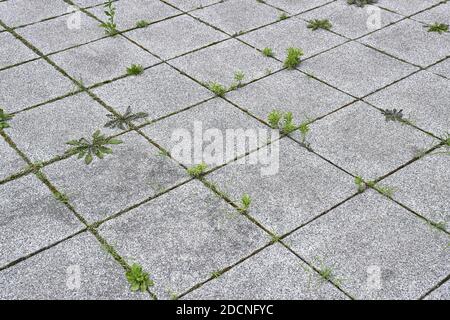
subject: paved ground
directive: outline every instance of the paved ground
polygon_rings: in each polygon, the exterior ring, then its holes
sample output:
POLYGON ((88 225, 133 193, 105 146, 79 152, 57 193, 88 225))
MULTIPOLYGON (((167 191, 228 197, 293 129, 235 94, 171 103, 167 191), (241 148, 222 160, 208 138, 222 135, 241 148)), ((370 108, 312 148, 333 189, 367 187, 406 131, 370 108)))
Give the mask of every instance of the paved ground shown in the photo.
POLYGON ((106 20, 102 0, 0 0, 0 107, 13 116, 0 133, 0 299, 82 299, 225 299, 450 299, 450 227, 450 33, 427 32, 430 23, 450 24, 450 3, 433 0, 380 0, 376 7, 357 8, 341 0, 118 0, 115 4, 118 35, 108 37, 98 23, 106 20), (190 133, 196 124, 224 135, 227 129, 256 129, 269 133, 268 114, 275 109, 293 114, 296 125, 309 123, 309 133, 264 137, 227 158, 208 163, 207 173, 195 179, 188 169, 194 165, 175 156, 174 132, 190 133), (70 141, 90 137, 97 130, 124 143, 112 146, 113 153, 88 165, 68 150, 70 141), (132 293, 125 274, 133 263, 140 264, 154 282, 147 292, 132 293), (103 127, 113 118, 124 114, 129 105, 133 113, 148 113, 147 119, 126 122, 124 129, 103 127), (303 48, 304 56, 295 70, 283 67, 287 47, 303 48), (241 84, 220 97, 208 89, 213 81, 231 87, 237 70, 244 74, 241 84), (270 160, 276 171, 263 175, 261 159, 251 164, 252 154, 262 158, 263 151, 278 155, 270 160), (330 19, 332 30, 307 28, 309 20, 330 19), (139 76, 128 75, 125 69, 134 63, 145 67, 139 76), (247 193, 252 202, 245 211, 240 199, 247 193), (381 111, 404 110, 393 119, 381 111), (274 51, 272 58, 261 54, 266 46, 274 51), (137 29, 138 20, 147 20, 149 25, 137 29))

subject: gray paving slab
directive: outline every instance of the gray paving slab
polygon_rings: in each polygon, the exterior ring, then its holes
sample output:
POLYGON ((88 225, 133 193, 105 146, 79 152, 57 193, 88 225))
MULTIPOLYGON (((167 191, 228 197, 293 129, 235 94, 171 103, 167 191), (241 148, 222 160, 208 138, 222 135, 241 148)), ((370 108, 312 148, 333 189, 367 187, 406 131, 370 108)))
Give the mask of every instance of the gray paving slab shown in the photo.
POLYGON ((19 171, 26 166, 26 162, 18 155, 16 151, 7 144, 5 140, 1 136, 0 143, 0 154, 2 155, 0 159, 0 180, 3 180, 10 176, 19 171))
POLYGON ((390 57, 377 51, 357 43, 354 42, 343 45, 301 63, 298 68, 346 92, 358 97, 364 96, 388 85, 408 75, 417 70, 417 68, 413 66, 390 57))
POLYGON ((250 84, 239 90, 228 93, 226 98, 247 110, 252 114, 263 120, 267 120, 268 114, 275 109, 286 112, 292 112, 296 121, 299 123, 307 119, 313 119, 331 112, 353 101, 353 98, 319 81, 305 75, 297 71, 285 70, 250 84))
POLYGON ((22 152, 24 152, 33 162, 40 161, 49 160, 59 155, 63 155, 68 147, 66 143, 71 140, 77 140, 81 137, 90 137, 98 128, 102 128, 104 124, 110 120, 106 115, 110 113, 85 93, 82 93, 17 114, 10 122, 11 127, 7 132, 22 152), (35 123, 39 123, 38 127, 35 123))
POLYGON ((45 102, 62 95, 66 94, 72 90, 74 85, 71 81, 60 73, 52 66, 42 59, 35 61, 26 63, 16 67, 0 71, 0 92, 3 92, 0 96, 0 105, 11 113, 18 111, 37 104, 45 102))
POLYGON ((180 69, 197 80, 205 83, 216 82, 228 87, 234 82, 235 73, 239 71, 243 72, 245 76, 242 82, 244 84, 267 75, 268 71, 273 72, 282 68, 282 64, 273 59, 268 59, 255 49, 240 42, 234 39, 231 39, 184 56, 171 61, 170 64, 180 69))
POLYGON ((307 28, 308 23, 295 17, 268 26, 246 34, 239 38, 261 50, 267 47, 272 49, 276 57, 281 60, 285 60, 287 48, 292 47, 301 48, 304 53, 303 59, 319 53, 343 43, 347 40, 346 39, 325 30, 320 29, 315 31, 307 28))
POLYGON ((164 59, 169 59, 177 56, 208 45, 223 39, 227 36, 226 35, 186 15, 168 19, 158 23, 153 24, 146 28, 137 29, 125 35, 135 41, 151 52, 164 59))
POLYGON ((442 285, 434 291, 428 295, 425 299, 426 300, 450 300, 450 281, 448 281, 442 285))
POLYGON ((294 1, 290 0, 265 0, 265 2, 271 5, 286 11, 292 14, 297 14, 323 5, 330 2, 330 0, 318 0, 314 1, 304 0, 298 0, 294 1))
POLYGON ((450 111, 448 108, 448 102, 450 99, 450 82, 446 79, 426 71, 421 71, 372 95, 368 96, 364 100, 382 109, 392 109, 403 110, 405 117, 410 119, 414 124, 421 128, 437 135, 441 136, 449 130, 450 126, 450 111))
POLYGON ((223 0, 166 0, 166 2, 184 11, 188 11, 197 9, 217 3, 221 2, 223 0))
POLYGON ((40 300, 90 300, 123 299, 130 300, 151 298, 148 293, 132 293, 129 289, 124 270, 101 246, 94 236, 88 233, 82 233, 34 256, 8 269, 0 271, 0 300, 21 300, 25 299, 40 300))
POLYGON ((213 299, 217 300, 228 299, 232 300, 236 299, 249 300, 273 300, 277 299, 286 300, 342 300, 347 298, 344 294, 328 282, 324 281, 307 265, 280 244, 274 244, 236 266, 218 278, 213 280, 196 290, 183 297, 183 299, 198 300, 209 300, 213 299))
POLYGON ((358 6, 350 6, 344 1, 341 0, 332 2, 326 5, 300 15, 299 17, 308 21, 319 19, 328 19, 332 25, 332 31, 349 38, 353 39, 357 38, 386 26, 403 18, 403 16, 394 13, 374 6, 356 7, 358 6))
POLYGON ((208 165, 209 169, 233 160, 237 156, 242 156, 249 151, 266 144, 272 137, 270 128, 249 116, 221 98, 216 98, 209 101, 145 127, 142 130, 147 136, 171 153, 172 157, 189 167, 196 165, 203 162, 208 165), (243 135, 247 131, 252 142, 244 143, 244 148, 240 150, 239 138, 247 138, 243 135), (196 153, 199 148, 202 152, 198 161, 196 153), (195 137, 200 129, 203 139, 195 137), (260 134, 259 130, 263 130, 264 134, 260 134), (236 134, 235 139, 230 133, 236 134))
POLYGON ((419 66, 426 67, 443 59, 450 53, 450 37, 445 34, 441 34, 434 32, 428 32, 427 28, 422 23, 407 19, 360 39, 360 41, 394 56, 419 66))
MULTIPOLYGON (((450 156, 441 154, 442 155, 435 154, 423 158, 404 168, 382 181, 397 190, 394 195, 394 199, 407 206, 416 212, 436 223, 444 223, 443 227, 450 231, 450 202, 447 195, 450 193, 450 174, 449 170, 450 156)), ((444 152, 446 149, 439 149, 435 152, 444 152)))
POLYGON ((267 228, 279 235, 283 235, 315 217, 354 194, 355 190, 352 177, 343 172, 326 162, 289 139, 282 139, 279 143, 279 154, 273 149, 262 148, 260 154, 259 163, 251 164, 250 154, 242 161, 224 167, 207 175, 206 179, 216 185, 222 191, 229 195, 229 198, 238 202, 244 193, 250 195, 252 202, 248 213, 259 221, 267 228), (268 152, 271 157, 269 164, 265 164, 262 159, 268 152))
POLYGON ((417 299, 433 287, 447 275, 450 267, 450 259, 448 255, 448 235, 443 232, 438 233, 432 230, 418 218, 405 209, 372 190, 354 198, 291 235, 286 240, 298 254, 320 269, 331 268, 334 280, 340 280, 340 287, 357 299, 417 299))
POLYGON ((450 24, 450 4, 448 3, 444 3, 425 11, 413 16, 412 19, 428 24, 432 24, 437 22, 439 23, 450 24))
POLYGON ((61 203, 57 201, 47 187, 33 175, 26 176, 0 185, 0 207, 3 208, 0 220, 0 267, 3 267, 10 263, 63 239, 79 231, 84 227, 77 219, 74 214, 70 211, 61 203))
POLYGON ((377 5, 384 8, 391 10, 400 14, 408 16, 427 9, 441 2, 440 0, 410 0, 406 1, 402 0, 398 1, 384 0, 379 0, 377 5))
POLYGON ((98 159, 88 166, 82 160, 78 160, 76 156, 53 164, 42 169, 60 191, 66 194, 77 211, 90 222, 102 220, 109 216, 125 209, 189 178, 184 170, 168 158, 159 156, 157 149, 141 136, 136 133, 132 132, 121 136, 122 144, 113 147, 113 154, 106 157, 102 160, 98 159))
POLYGON ((117 110, 131 106, 135 112, 145 112, 149 113, 149 119, 155 119, 169 114, 205 100, 213 95, 210 91, 167 65, 159 65, 147 70, 138 77, 128 77, 97 88, 92 91, 108 104, 117 110))
MULTIPOLYGON (((116 15, 115 17, 118 30, 124 30, 136 27, 136 22, 143 20, 151 23, 152 22, 164 19, 181 13, 180 11, 166 4, 159 0, 127 0, 123 1, 117 1, 114 5, 116 11, 116 15)), ((104 12, 105 10, 103 6, 98 6, 88 10, 98 18, 103 21, 107 21, 108 19, 104 12)))
POLYGON ((112 79, 127 74, 127 68, 134 64, 140 65, 145 68, 156 64, 161 61, 143 49, 122 37, 109 37, 88 44, 61 52, 51 56, 52 61, 65 70, 68 74, 77 79, 82 80, 84 85, 90 85, 112 79))
POLYGON ((84 44, 94 40, 99 39, 105 36, 104 30, 99 26, 100 22, 82 12, 78 12, 76 17, 69 15, 63 16, 36 24, 30 25, 16 30, 17 33, 38 48, 42 53, 47 54, 84 44))
POLYGON ((402 165, 415 157, 420 149, 428 147, 432 140, 429 136, 410 126, 391 121, 387 122, 384 115, 379 111, 361 102, 357 102, 312 124, 311 129, 310 142, 312 147, 317 153, 353 174, 372 180, 386 174, 402 165))
POLYGON ((192 12, 192 15, 231 35, 240 33, 277 21, 280 14, 280 11, 257 1, 237 0, 228 0, 213 6, 211 6, 192 12))
POLYGON ((201 182, 194 180, 116 219, 110 221, 99 227, 100 234, 113 244, 119 253, 129 260, 138 262, 150 273, 155 282, 154 291, 160 299, 169 299, 169 292, 179 294, 187 290, 196 284, 209 278, 213 272, 220 270, 238 261, 244 256, 248 255, 266 243, 268 238, 261 230, 244 217, 235 213, 233 208, 206 188, 201 182))
POLYGON ((96 5, 104 4, 107 1, 103 0, 71 0, 74 4, 79 6, 82 7, 88 7, 96 5))
POLYGON ((443 61, 430 67, 430 68, 427 70, 450 79, 450 59, 448 58, 443 61))
POLYGON ((23 62, 28 61, 39 57, 33 51, 27 47, 19 40, 15 38, 9 32, 0 33, 0 41, 2 45, 0 48, 0 69, 23 62))

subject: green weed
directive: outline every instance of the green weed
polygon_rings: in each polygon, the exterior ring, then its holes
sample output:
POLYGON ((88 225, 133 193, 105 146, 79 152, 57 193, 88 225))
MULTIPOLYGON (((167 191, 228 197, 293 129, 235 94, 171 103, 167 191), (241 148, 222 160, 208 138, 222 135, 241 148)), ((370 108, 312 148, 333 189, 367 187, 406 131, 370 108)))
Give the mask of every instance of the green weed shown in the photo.
POLYGON ((113 0, 108 0, 108 2, 104 5, 105 9, 104 13, 108 18, 107 22, 104 22, 99 25, 104 29, 106 34, 112 36, 118 34, 117 27, 115 20, 116 9, 113 4, 113 0))
POLYGON ((104 127, 106 127, 111 129, 118 128, 122 130, 126 130, 130 129, 133 122, 134 121, 145 119, 148 117, 148 113, 142 112, 133 113, 131 109, 131 106, 129 106, 126 111, 124 115, 107 114, 106 116, 111 119, 111 120, 106 123, 104 127))
POLYGON ((301 60, 300 59, 304 54, 302 50, 298 48, 295 48, 291 47, 287 49, 287 56, 284 62, 284 67, 286 67, 288 69, 293 69, 300 64, 301 60))
POLYGON ((134 263, 131 267, 126 273, 126 277, 131 286, 130 289, 135 292, 136 291, 140 290, 141 292, 145 292, 149 287, 154 286, 154 283, 150 278, 148 273, 144 272, 142 266, 138 265, 139 264, 134 263))

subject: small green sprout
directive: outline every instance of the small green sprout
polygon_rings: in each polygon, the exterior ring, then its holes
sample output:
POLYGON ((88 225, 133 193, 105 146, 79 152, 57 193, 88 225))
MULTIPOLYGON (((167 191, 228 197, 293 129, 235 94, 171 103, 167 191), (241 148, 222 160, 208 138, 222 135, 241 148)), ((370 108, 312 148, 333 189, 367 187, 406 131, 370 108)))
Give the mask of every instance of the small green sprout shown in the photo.
POLYGON ((111 120, 106 123, 104 127, 110 128, 111 129, 118 128, 122 130, 126 130, 131 129, 132 122, 148 118, 148 113, 142 112, 133 113, 131 109, 131 106, 129 106, 126 111, 124 115, 108 114, 106 116, 111 119, 111 120))
POLYGON ((244 194, 241 199, 241 207, 238 209, 242 212, 244 212, 248 210, 251 204, 251 198, 248 194, 244 194))
POLYGON ((238 88, 242 87, 242 81, 245 77, 245 76, 244 72, 240 71, 236 71, 234 75, 234 81, 230 88, 230 90, 235 90, 238 88))
POLYGON ((445 33, 449 31, 449 25, 447 24, 441 23, 437 23, 437 22, 433 24, 428 26, 428 32, 436 32, 440 34, 445 33))
POLYGON ((317 19, 310 21, 307 27, 313 31, 320 29, 330 30, 332 27, 332 26, 331 22, 327 19, 317 19))
POLYGON ((126 69, 128 75, 139 75, 143 73, 144 71, 144 69, 142 65, 138 64, 132 64, 131 66, 126 69))
POLYGON ((54 198, 62 203, 67 204, 69 203, 69 199, 67 195, 64 194, 57 191, 53 192, 53 194, 54 198))
POLYGON ((149 274, 143 271, 143 268, 139 265, 135 263, 134 263, 131 267, 126 273, 126 277, 131 286, 131 291, 135 292, 136 291, 140 290, 141 292, 145 292, 150 287, 154 285, 154 282, 149 278, 149 274))
POLYGON ((279 14, 278 19, 280 21, 284 20, 288 18, 288 15, 284 12, 283 12, 279 14))
POLYGON ((104 14, 108 17, 108 21, 100 24, 100 27, 102 27, 107 35, 113 36, 118 34, 117 26, 115 22, 115 19, 116 9, 113 4, 113 0, 108 0, 108 2, 104 5, 105 9, 104 14))
POLYGON ((223 273, 223 271, 221 270, 217 270, 219 271, 215 271, 211 273, 212 278, 219 278, 223 273))
POLYGON ((13 118, 13 115, 11 115, 7 113, 2 109, 0 107, 0 130, 3 129, 10 128, 10 126, 8 122, 9 121, 13 118))
POLYGON ((366 190, 366 186, 365 182, 362 177, 358 176, 356 176, 354 180, 355 185, 356 184, 358 191, 358 192, 362 192, 366 190))
POLYGON ((281 129, 281 132, 285 134, 289 134, 296 130, 296 126, 293 121, 293 116, 292 112, 288 112, 284 114, 283 119, 283 125, 281 129))
POLYGON ((347 3, 350 5, 356 5, 358 7, 363 7, 368 4, 373 4, 378 2, 378 0, 347 0, 347 3))
POLYGON ((270 112, 268 116, 268 121, 270 125, 273 129, 278 129, 279 127, 280 122, 283 116, 281 112, 277 110, 274 110, 270 112))
POLYGON ((145 20, 140 20, 136 22, 136 27, 140 28, 144 28, 150 25, 150 22, 149 22, 145 20))
POLYGON ((284 62, 284 67, 286 67, 288 69, 293 69, 300 64, 300 59, 302 55, 303 57, 304 52, 300 49, 291 47, 287 49, 287 56, 284 62))
POLYGON ((273 50, 271 48, 267 47, 262 50, 262 54, 267 57, 273 57, 274 55, 273 50))
POLYGON ((223 97, 227 91, 227 90, 224 86, 220 84, 215 82, 212 82, 207 85, 208 89, 218 96, 221 97, 223 97))
POLYGON ((301 136, 301 140, 302 144, 306 145, 307 143, 307 136, 310 131, 309 122, 307 121, 305 121, 300 124, 299 129, 301 136))
POLYGON ((206 171, 208 167, 205 163, 201 163, 197 165, 187 169, 188 174, 195 178, 197 178, 203 175, 206 171))

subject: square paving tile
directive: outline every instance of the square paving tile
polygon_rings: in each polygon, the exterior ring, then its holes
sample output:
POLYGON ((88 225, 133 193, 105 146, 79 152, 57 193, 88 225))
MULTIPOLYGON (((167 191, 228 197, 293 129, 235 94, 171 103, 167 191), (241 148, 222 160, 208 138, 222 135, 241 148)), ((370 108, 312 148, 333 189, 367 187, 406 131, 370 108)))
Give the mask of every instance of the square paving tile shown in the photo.
POLYGON ((433 287, 450 272, 450 259, 448 253, 448 236, 443 232, 436 233, 410 212, 374 191, 371 190, 350 200, 286 238, 294 251, 318 268, 329 267, 340 281, 343 289, 357 299, 417 299, 433 287))
POLYGON ((321 6, 331 1, 332 0, 317 0, 313 1, 307 0, 265 0, 265 2, 276 7, 284 10, 292 14, 297 14, 305 11, 310 10, 316 7, 321 6))
POLYGON ((359 175, 367 179, 375 179, 399 167, 416 156, 419 150, 429 146, 430 140, 429 136, 410 126, 391 121, 387 122, 381 112, 361 102, 357 102, 312 124, 310 142, 312 147, 316 152, 354 175, 359 175))
POLYGON ((104 0, 71 0, 73 3, 81 7, 86 7, 103 4, 107 1, 104 0))
POLYGON ((168 291, 182 293, 196 284, 209 278, 213 272, 220 270, 236 262, 265 244, 269 238, 256 226, 243 216, 235 213, 233 208, 209 190, 200 181, 192 181, 153 200, 99 227, 99 233, 115 246, 119 254, 139 263, 148 271, 155 282, 154 292, 158 295, 159 299, 169 298, 168 291))
POLYGON ((145 127, 142 130, 146 135, 171 153, 172 157, 189 167, 204 162, 211 168, 232 160, 237 156, 242 156, 249 151, 266 144, 271 137, 271 129, 238 109, 221 98, 216 98, 209 101, 145 127), (251 143, 244 141, 242 151, 238 142, 240 138, 246 138, 245 131, 255 139, 251 143), (198 161, 196 152, 201 147, 198 161), (203 139, 197 137, 198 129, 203 139), (259 130, 263 130, 264 134, 260 134, 259 130), (231 132, 235 133, 235 136, 231 136, 231 132))
POLYGON ((275 109, 293 113, 295 120, 300 123, 308 118, 313 119, 324 115, 337 109, 354 100, 353 98, 337 90, 303 74, 297 71, 285 70, 250 84, 236 91, 233 91, 227 94, 228 99, 263 120, 267 120, 268 114, 275 109))
POLYGON ((390 0, 379 0, 377 5, 384 8, 394 11, 400 14, 408 16, 431 7, 432 6, 439 3, 442 0, 407 0, 409 1, 401 0, 394 1, 390 0))
POLYGON ((360 41, 385 52, 399 58, 419 66, 425 67, 437 62, 448 56, 450 49, 450 37, 446 34, 439 34, 435 32, 428 32, 427 28, 421 23, 411 20, 403 20, 403 21, 376 32, 361 39, 360 41))
MULTIPOLYGON (((438 154, 425 157, 409 165, 383 180, 385 184, 395 188, 394 198, 416 212, 435 222, 441 222, 446 223, 446 229, 450 231, 450 200, 448 196, 450 193, 450 173, 448 169, 450 164, 450 157, 447 155, 436 155, 438 154)), ((446 149, 439 149, 435 152, 444 152, 446 149)))
POLYGON ((183 15, 154 24, 146 28, 137 29, 126 34, 126 36, 137 42, 151 52, 164 59, 169 59, 218 41, 224 39, 226 35, 186 15, 183 15))
POLYGON ((273 300, 277 299, 286 300, 327 300, 346 299, 346 296, 328 282, 322 281, 319 275, 292 253, 278 243, 267 248, 248 259, 216 279, 209 282, 203 286, 182 298, 184 299, 203 300, 241 299, 246 300, 273 300))
POLYGON ((71 81, 60 73, 52 66, 42 59, 37 61, 29 62, 16 67, 0 71, 0 93, 0 105, 8 111, 9 113, 19 111, 28 107, 51 100, 52 99, 65 94, 72 90, 74 85, 71 81))
POLYGON ((67 141, 78 139, 82 137, 90 137, 98 128, 102 128, 104 124, 110 120, 106 116, 109 112, 85 93, 82 93, 17 114, 10 122, 11 128, 8 129, 8 133, 20 150, 24 152, 32 161, 40 161, 49 160, 58 155, 63 155, 68 148, 67 141), (37 122, 40 126, 35 126, 37 122))
POLYGON ((349 6, 345 1, 339 0, 300 15, 299 17, 308 21, 316 19, 328 19, 332 24, 332 31, 352 39, 359 37, 374 31, 401 19, 403 16, 391 12, 374 6, 367 6, 362 8, 355 6, 349 6))
POLYGON ((90 85, 112 79, 119 76, 126 74, 126 69, 133 64, 137 64, 141 65, 145 68, 156 64, 161 61, 143 49, 122 37, 108 37, 100 40, 53 55, 50 58, 59 66, 65 70, 68 74, 77 79, 82 79, 84 85, 90 85))
POLYGON ((330 84, 355 96, 360 97, 364 96, 392 83, 414 72, 417 68, 397 60, 377 51, 357 43, 354 42, 343 45, 301 63, 298 68, 319 78, 330 84))
POLYGON ((441 23, 450 24, 450 3, 444 3, 437 6, 413 16, 412 19, 428 24, 432 24, 436 22, 441 23))
POLYGON ((182 109, 206 99, 212 96, 212 93, 207 89, 196 83, 192 80, 166 65, 159 65, 147 70, 141 75, 137 77, 128 77, 94 89, 93 92, 108 104, 117 110, 131 106, 134 112, 149 112, 149 119, 155 119, 182 109))
POLYGON ((307 28, 306 22, 294 17, 268 26, 246 34, 239 38, 261 50, 267 47, 272 49, 275 56, 281 60, 284 60, 286 56, 286 48, 293 47, 301 48, 304 52, 303 59, 324 51, 343 43, 347 40, 346 39, 325 30, 319 30, 313 31, 307 28))
POLYGON ((281 69, 283 65, 275 60, 264 57, 260 52, 234 39, 231 39, 220 43, 190 54, 184 56, 171 61, 172 65, 185 72, 192 77, 198 80, 206 83, 211 82, 216 82, 228 87, 234 82, 234 76, 237 71, 242 71, 245 77, 242 83, 246 83, 252 80, 265 76, 269 70, 272 72, 281 69))
POLYGON ((25 161, 20 157, 14 149, 10 147, 2 137, 0 137, 0 154, 2 155, 0 158, 0 180, 6 179, 8 177, 19 171, 27 165, 25 161))
POLYGON ((65 300, 80 299, 84 300, 117 299, 141 299, 150 298, 149 294, 131 292, 125 276, 125 271, 107 252, 102 249, 100 243, 90 233, 83 233, 59 244, 12 267, 0 272, 1 287, 0 294, 0 299, 17 300, 29 299, 36 300, 65 300))
POLYGON ((36 24, 30 25, 16 30, 16 32, 39 49, 42 53, 47 54, 87 43, 93 40, 101 38, 105 36, 104 30, 99 27, 100 22, 81 12, 78 12, 76 17, 77 21, 79 18, 79 25, 73 23, 73 19, 76 19, 70 15, 63 16, 36 24))
MULTIPOLYGON (((116 13, 116 22, 118 30, 124 30, 136 27, 136 22, 143 20, 150 22, 161 20, 174 15, 181 14, 181 12, 159 0, 127 0, 123 1, 119 1, 115 3, 116 13)), ((104 12, 105 10, 104 6, 97 6, 97 7, 87 10, 103 21, 107 21, 107 17, 104 12)))
MULTIPOLYGON (((250 195, 252 202, 249 213, 267 228, 272 230, 279 235, 283 235, 327 210, 355 193, 352 177, 343 172, 326 162, 289 139, 282 139, 279 143, 279 156, 272 146, 269 154, 272 158, 270 159, 271 171, 267 168, 269 164, 263 164, 263 158, 259 157, 260 163, 251 164, 250 154, 242 161, 224 167, 207 175, 206 179, 217 185, 219 189, 229 195, 230 199, 238 201, 244 193, 250 195), (266 168, 266 172, 261 169, 266 168)), ((260 151, 260 155, 267 155, 268 150, 266 146, 260 151)))
POLYGON ((182 10, 187 11, 198 9, 207 6, 217 3, 221 2, 223 0, 166 0, 166 2, 182 10))
POLYGON ((450 300, 450 281, 448 281, 442 285, 425 298, 425 300, 450 300))
POLYGON ((26 176, 0 185, 0 207, 3 208, 0 220, 0 267, 4 267, 5 265, 65 238, 75 233, 84 227, 78 220, 73 213, 66 208, 63 204, 57 201, 47 187, 33 175, 26 176))
POLYGON ((230 35, 240 33, 277 21, 280 11, 257 1, 239 0, 228 0, 213 6, 210 6, 203 9, 192 12, 192 15, 226 32, 230 35))
POLYGON ((450 79, 450 60, 448 57, 447 59, 429 68, 428 71, 430 71, 437 74, 445 77, 449 79, 450 79))
POLYGON ((113 147, 113 154, 106 157, 102 160, 97 159, 87 167, 83 160, 78 160, 76 156, 53 164, 43 169, 49 179, 60 191, 67 195, 77 211, 89 221, 93 222, 104 219, 111 215, 129 207, 187 179, 187 175, 183 169, 170 159, 159 156, 157 149, 141 136, 133 132, 119 137, 124 143, 113 147))
POLYGON ((450 111, 448 107, 448 101, 450 101, 450 82, 446 79, 426 71, 422 71, 413 75, 378 92, 365 98, 366 101, 382 109, 392 109, 403 110, 405 117, 413 121, 414 124, 421 128, 437 135, 441 136, 450 129, 450 111))
POLYGON ((0 69, 16 64, 33 59, 38 58, 38 55, 36 54, 30 49, 24 45, 21 41, 17 39, 8 32, 0 33, 0 42, 3 46, 0 46, 0 69))

